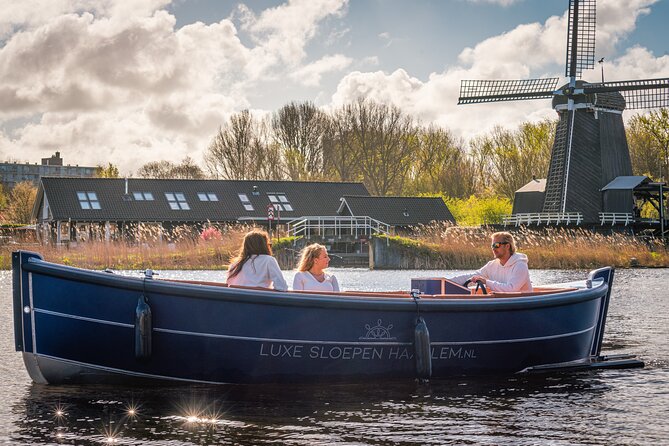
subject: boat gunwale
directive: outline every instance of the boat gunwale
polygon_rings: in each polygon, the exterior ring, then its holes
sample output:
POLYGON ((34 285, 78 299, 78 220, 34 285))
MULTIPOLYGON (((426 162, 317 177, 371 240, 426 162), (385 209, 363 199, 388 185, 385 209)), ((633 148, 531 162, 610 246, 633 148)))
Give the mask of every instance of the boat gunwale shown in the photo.
MULTIPOLYGON (((269 289, 258 289, 196 284, 118 275, 57 264, 46 261, 38 254, 22 250, 23 254, 32 254, 40 257, 29 257, 27 262, 22 262, 21 267, 24 271, 81 282, 143 292, 185 297, 282 306, 312 307, 345 309, 349 308, 391 311, 415 311, 417 302, 410 298, 367 296, 347 293, 331 294, 285 292, 269 289)), ((597 299, 605 296, 609 285, 602 280, 598 286, 554 293, 531 296, 492 298, 476 295, 471 298, 421 298, 417 300, 420 310, 425 312, 452 311, 506 311, 560 306, 597 299)))

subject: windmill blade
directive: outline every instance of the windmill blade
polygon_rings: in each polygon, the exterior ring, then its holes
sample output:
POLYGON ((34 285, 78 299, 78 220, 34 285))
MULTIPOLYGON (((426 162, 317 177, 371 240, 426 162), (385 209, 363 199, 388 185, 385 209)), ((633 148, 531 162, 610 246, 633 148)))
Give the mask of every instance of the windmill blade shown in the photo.
POLYGON ((595 52, 596 3, 596 0, 570 0, 569 5, 567 46, 566 67, 565 76, 572 78, 581 78, 582 70, 594 68, 595 52))
POLYGON ((595 84, 590 84, 583 87, 584 94, 619 92, 624 96, 626 103, 626 109, 637 109, 661 107, 669 107, 669 78, 621 81, 608 82, 595 84))
POLYGON ((555 91, 559 78, 542 78, 540 79, 514 80, 462 80, 458 104, 466 104, 492 102, 531 99, 536 99, 551 98, 555 91))

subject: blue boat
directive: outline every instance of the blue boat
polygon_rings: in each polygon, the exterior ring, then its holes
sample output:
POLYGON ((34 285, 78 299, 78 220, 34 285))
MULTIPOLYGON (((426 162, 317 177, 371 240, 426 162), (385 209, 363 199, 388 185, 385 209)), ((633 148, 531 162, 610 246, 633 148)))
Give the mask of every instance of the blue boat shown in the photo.
POLYGON ((51 384, 150 381, 214 383, 343 382, 437 378, 465 375, 505 374, 600 367, 638 367, 644 364, 630 357, 600 355, 614 272, 609 266, 591 272, 584 281, 535 289, 533 293, 447 294, 421 294, 416 291, 379 293, 365 292, 313 293, 230 287, 216 283, 154 279, 149 272, 142 278, 81 269, 47 262, 37 253, 18 251, 13 253, 13 295, 16 351, 21 351, 29 374, 34 382, 51 384))

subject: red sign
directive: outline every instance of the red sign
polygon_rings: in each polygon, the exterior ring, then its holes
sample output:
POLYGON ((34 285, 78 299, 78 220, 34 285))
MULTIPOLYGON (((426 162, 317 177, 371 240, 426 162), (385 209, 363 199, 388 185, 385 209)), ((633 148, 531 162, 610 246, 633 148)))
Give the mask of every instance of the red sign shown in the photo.
POLYGON ((274 220, 274 206, 271 204, 269 204, 267 208, 268 221, 269 220, 274 220))

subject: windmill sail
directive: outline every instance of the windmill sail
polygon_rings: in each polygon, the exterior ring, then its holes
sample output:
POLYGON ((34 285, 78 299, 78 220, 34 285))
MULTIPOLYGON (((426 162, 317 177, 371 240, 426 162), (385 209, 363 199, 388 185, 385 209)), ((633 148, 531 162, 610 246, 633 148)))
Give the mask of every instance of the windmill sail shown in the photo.
POLYGON ((661 78, 659 79, 633 80, 608 82, 595 84, 590 84, 583 87, 584 94, 593 94, 611 92, 620 92, 626 100, 625 109, 640 109, 662 107, 669 107, 669 78, 661 78))
POLYGON ((583 70, 594 68, 595 50, 596 3, 595 0, 570 0, 569 5, 567 47, 566 66, 565 75, 573 79, 580 78, 583 70))
POLYGON ((539 79, 515 80, 464 80, 461 82, 460 93, 458 104, 467 104, 516 100, 549 98, 553 97, 559 78, 541 78, 539 79))

